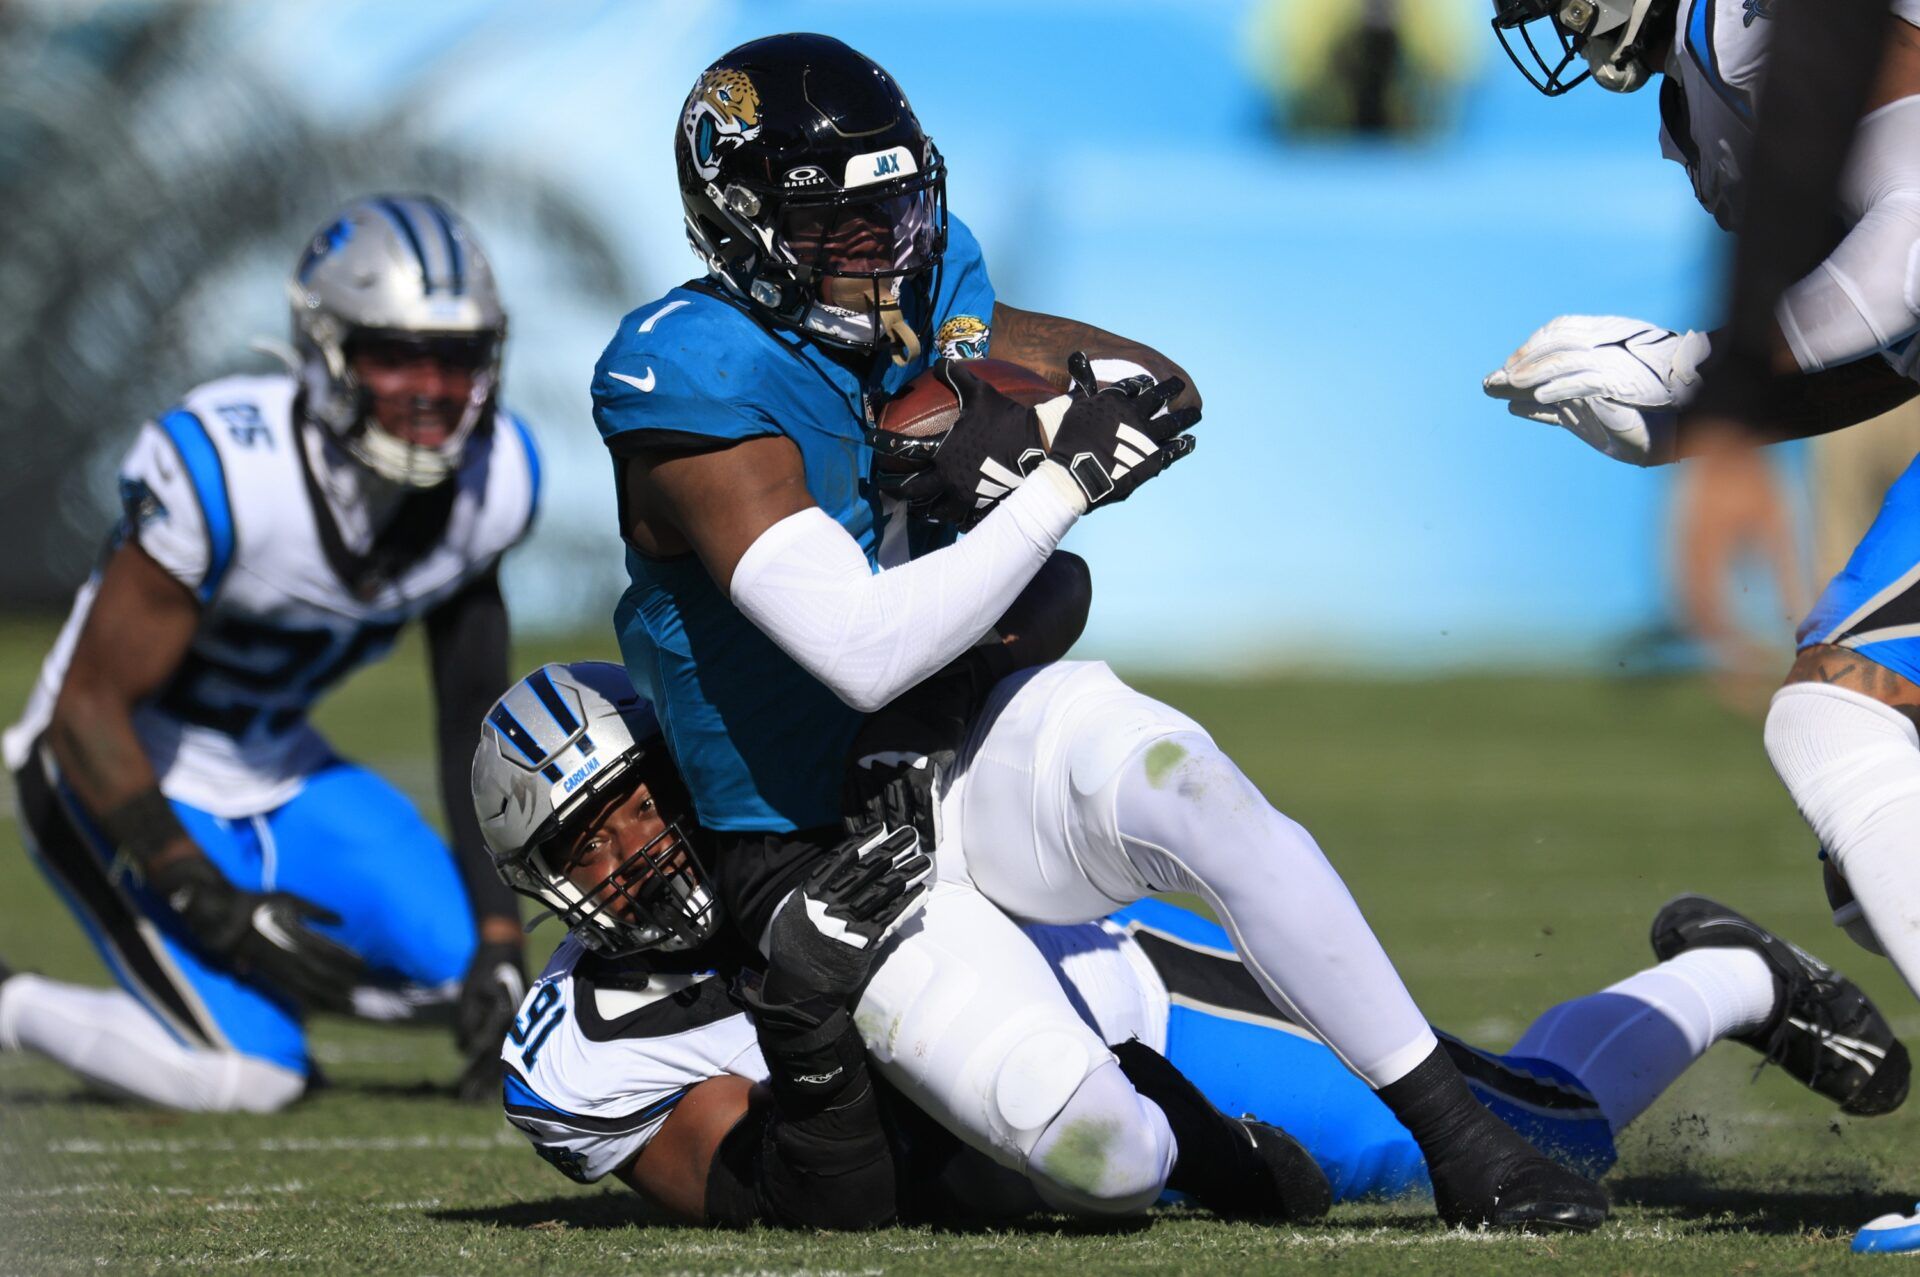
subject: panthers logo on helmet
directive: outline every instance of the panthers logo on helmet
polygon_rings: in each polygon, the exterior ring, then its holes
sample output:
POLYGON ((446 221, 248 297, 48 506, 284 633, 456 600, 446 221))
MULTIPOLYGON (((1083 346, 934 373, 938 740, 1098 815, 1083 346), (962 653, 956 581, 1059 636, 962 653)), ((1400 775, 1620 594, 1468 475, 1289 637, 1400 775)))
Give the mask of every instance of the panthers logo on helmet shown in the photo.
POLYGON ((946 320, 937 330, 935 344, 939 357, 949 359, 973 359, 986 357, 990 336, 990 327, 983 321, 974 315, 956 315, 946 320))
POLYGON ((704 75, 691 94, 683 122, 695 168, 703 179, 711 180, 719 173, 719 153, 757 138, 761 128, 759 94, 745 72, 717 67, 704 75))

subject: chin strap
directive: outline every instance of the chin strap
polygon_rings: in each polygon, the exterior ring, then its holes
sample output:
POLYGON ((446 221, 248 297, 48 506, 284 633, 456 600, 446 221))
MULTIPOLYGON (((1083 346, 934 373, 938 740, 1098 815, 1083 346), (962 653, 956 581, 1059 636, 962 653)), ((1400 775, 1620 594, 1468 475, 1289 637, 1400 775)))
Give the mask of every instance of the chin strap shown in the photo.
POLYGON ((1626 28, 1621 37, 1617 50, 1627 50, 1633 48, 1639 40, 1640 31, 1652 9, 1651 0, 1645 0, 1637 5, 1630 15, 1626 28))
POLYGON ((878 318, 882 329, 890 342, 892 362, 897 366, 907 366, 916 360, 921 352, 921 343, 917 332, 905 320, 897 296, 881 300, 878 309, 878 318))
POLYGON ((1635 5, 1626 25, 1608 55, 1594 70, 1595 79, 1614 92, 1631 92, 1643 86, 1652 74, 1642 59, 1643 51, 1640 47, 1641 30, 1654 7, 1650 0, 1640 0, 1635 5))

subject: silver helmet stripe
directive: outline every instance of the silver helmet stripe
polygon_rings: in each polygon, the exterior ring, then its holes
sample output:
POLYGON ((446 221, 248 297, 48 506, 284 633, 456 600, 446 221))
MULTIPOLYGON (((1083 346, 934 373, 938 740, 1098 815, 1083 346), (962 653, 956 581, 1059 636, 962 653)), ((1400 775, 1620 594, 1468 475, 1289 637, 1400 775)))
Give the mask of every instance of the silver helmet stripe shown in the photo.
POLYGON ((551 751, 546 750, 521 723, 510 707, 512 696, 522 688, 516 686, 491 712, 488 719, 489 725, 524 757, 530 766, 541 771, 551 783, 560 781, 563 774, 551 758, 565 743, 551 751))
POLYGON ((371 202, 392 224, 419 263, 424 290, 429 294, 442 291, 458 295, 461 291, 456 253, 451 230, 442 214, 424 202, 396 197, 377 197, 371 202))

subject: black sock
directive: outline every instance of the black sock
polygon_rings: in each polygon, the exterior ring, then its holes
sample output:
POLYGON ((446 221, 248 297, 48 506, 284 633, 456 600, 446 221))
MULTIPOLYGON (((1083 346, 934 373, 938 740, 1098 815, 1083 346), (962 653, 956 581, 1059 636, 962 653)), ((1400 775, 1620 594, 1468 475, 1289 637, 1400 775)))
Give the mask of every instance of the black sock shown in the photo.
POLYGON ((1377 1090, 1378 1096, 1410 1132, 1431 1161, 1436 1152, 1450 1148, 1463 1132, 1484 1124, 1490 1115, 1474 1096, 1443 1047, 1437 1044, 1432 1053, 1404 1077, 1377 1090))
POLYGON ((1549 1160, 1477 1100, 1443 1047, 1439 1046, 1407 1076, 1377 1091, 1380 1097, 1414 1136, 1425 1157, 1439 1216, 1448 1223, 1472 1225, 1491 1223, 1506 1227, 1592 1229, 1607 1217, 1605 1192, 1579 1175, 1549 1160))

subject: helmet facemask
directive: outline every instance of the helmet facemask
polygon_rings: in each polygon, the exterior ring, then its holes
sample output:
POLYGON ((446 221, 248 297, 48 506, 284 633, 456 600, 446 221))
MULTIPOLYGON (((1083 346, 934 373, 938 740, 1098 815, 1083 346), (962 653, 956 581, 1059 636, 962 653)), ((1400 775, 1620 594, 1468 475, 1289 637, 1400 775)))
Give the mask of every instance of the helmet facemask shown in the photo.
MULTIPOLYGON (((467 444, 489 419, 498 387, 502 342, 491 334, 439 334, 357 329, 338 337, 330 333, 315 339, 302 331, 295 346, 303 356, 302 377, 308 414, 325 426, 349 455, 381 479, 403 487, 427 490, 447 481, 457 470, 467 444), (414 358, 434 360, 471 376, 467 394, 456 402, 455 418, 439 441, 423 444, 410 439, 418 420, 384 421, 373 393, 355 367, 356 356, 374 346, 411 352, 414 358)), ((421 396, 415 398, 412 411, 423 413, 446 402, 421 396)))
POLYGON ((737 181, 722 191, 709 185, 710 204, 720 226, 701 227, 689 219, 690 240, 715 273, 776 320, 832 346, 864 352, 887 348, 895 364, 908 365, 921 354, 922 338, 902 311, 910 284, 937 272, 945 250, 947 234, 944 164, 929 141, 925 169, 881 185, 798 193, 754 188, 737 181))
POLYGON ((870 349, 886 343, 896 364, 909 364, 921 354, 920 337, 902 315, 901 295, 908 282, 935 269, 944 251, 946 231, 943 176, 938 175, 886 196, 855 200, 851 192, 837 197, 789 199, 781 209, 772 250, 787 263, 797 284, 816 298, 802 322, 811 332, 870 349))
POLYGON ((1657 16, 1671 17, 1675 0, 1495 0, 1493 27, 1508 57, 1533 86, 1549 97, 1566 93, 1590 77, 1611 92, 1631 92, 1645 85, 1656 69, 1648 59, 1664 25, 1657 16))
POLYGON ((566 872, 570 844, 606 807, 626 801, 644 777, 638 761, 615 770, 556 819, 553 832, 530 844, 520 857, 501 865, 509 885, 541 902, 586 947, 609 958, 644 950, 673 951, 693 948, 712 938, 718 928, 719 917, 707 874, 678 815, 671 814, 676 783, 656 776, 647 786, 665 823, 661 832, 622 859, 595 882, 581 886, 566 872))

